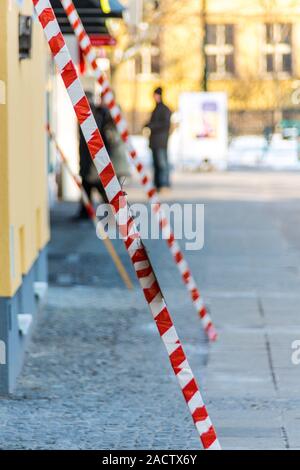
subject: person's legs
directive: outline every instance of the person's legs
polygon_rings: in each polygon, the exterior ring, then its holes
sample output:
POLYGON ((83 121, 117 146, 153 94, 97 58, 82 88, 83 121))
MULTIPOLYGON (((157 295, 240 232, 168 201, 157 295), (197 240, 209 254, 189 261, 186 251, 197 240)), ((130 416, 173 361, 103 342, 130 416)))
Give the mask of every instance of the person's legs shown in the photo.
POLYGON ((159 148, 161 149, 158 149, 158 163, 159 167, 160 183, 160 187, 168 187, 170 186, 169 175, 169 167, 168 160, 167 149, 163 148, 159 148))
POLYGON ((154 183, 155 187, 159 190, 161 186, 160 177, 159 155, 159 151, 156 149, 152 149, 153 159, 154 177, 154 183))
MULTIPOLYGON (((88 181, 82 178, 82 185, 89 199, 90 200, 91 200, 92 186, 88 181)), ((88 214, 83 203, 82 198, 80 204, 81 204, 78 216, 80 218, 88 218, 88 214)))
POLYGON ((92 187, 92 185, 87 180, 83 179, 82 180, 82 185, 89 199, 91 199, 92 187))
POLYGON ((164 186, 169 187, 170 187, 170 168, 168 158, 168 153, 167 148, 165 148, 161 150, 163 150, 164 168, 164 186))

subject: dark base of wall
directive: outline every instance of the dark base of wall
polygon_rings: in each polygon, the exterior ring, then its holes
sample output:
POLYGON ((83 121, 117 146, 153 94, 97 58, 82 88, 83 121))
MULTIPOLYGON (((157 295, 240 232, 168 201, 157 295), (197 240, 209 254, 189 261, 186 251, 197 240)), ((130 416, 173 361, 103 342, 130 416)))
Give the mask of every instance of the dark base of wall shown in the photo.
POLYGON ((44 294, 46 293, 48 269, 47 264, 47 248, 41 251, 39 256, 29 272, 24 278, 21 286, 12 298, 0 297, 0 396, 6 396, 14 392, 18 377, 22 369, 24 360, 25 352, 34 328, 38 313, 44 294))

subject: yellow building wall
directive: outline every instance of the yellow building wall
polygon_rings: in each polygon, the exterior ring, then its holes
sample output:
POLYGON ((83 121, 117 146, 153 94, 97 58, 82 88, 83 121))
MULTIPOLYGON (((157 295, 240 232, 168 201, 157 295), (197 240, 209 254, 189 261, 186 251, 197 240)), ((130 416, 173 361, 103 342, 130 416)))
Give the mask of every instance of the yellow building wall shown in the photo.
MULTIPOLYGON (((6 105, 0 105, 0 116, 1 120, 0 141, 1 154, 0 169, 1 173, 0 198, 0 296, 12 296, 21 284, 23 275, 27 273, 36 259, 40 250, 45 246, 49 239, 47 189, 46 138, 45 134, 46 104, 45 96, 46 78, 46 49, 43 35, 39 23, 35 21, 33 25, 32 58, 19 62, 18 39, 18 17, 20 10, 15 1, 1 0, 0 5, 1 34, 0 51, 0 80, 4 81, 6 88, 6 105)), ((25 0, 21 9, 22 14, 32 15, 33 11, 32 0, 25 0)))

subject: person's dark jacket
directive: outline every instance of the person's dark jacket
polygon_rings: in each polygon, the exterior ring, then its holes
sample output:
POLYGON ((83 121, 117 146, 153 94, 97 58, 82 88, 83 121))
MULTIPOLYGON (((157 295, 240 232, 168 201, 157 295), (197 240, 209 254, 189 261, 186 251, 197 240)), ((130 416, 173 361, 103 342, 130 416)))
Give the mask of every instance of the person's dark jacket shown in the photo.
MULTIPOLYGON (((91 158, 89 150, 82 132, 80 128, 80 143, 79 147, 80 157, 80 175, 82 179, 91 182, 98 182, 98 176, 95 167, 91 158)), ((106 137, 105 128, 112 122, 110 114, 108 109, 102 106, 98 107, 91 105, 92 111, 95 117, 96 122, 102 136, 105 145, 108 151, 110 151, 109 143, 106 137)))
POLYGON ((163 102, 158 103, 152 114, 150 121, 147 126, 151 131, 150 142, 149 144, 151 149, 167 148, 170 130, 171 111, 163 102))

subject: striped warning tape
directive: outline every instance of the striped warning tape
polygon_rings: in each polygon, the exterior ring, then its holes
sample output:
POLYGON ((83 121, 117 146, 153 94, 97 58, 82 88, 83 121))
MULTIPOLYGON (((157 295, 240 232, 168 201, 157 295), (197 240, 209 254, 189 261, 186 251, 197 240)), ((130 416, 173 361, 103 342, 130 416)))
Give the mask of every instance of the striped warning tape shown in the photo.
POLYGON ((90 39, 85 30, 72 0, 60 0, 63 6, 78 40, 80 46, 91 66, 94 70, 98 81, 102 88, 102 94, 104 102, 108 108, 124 143, 139 175, 141 183, 145 189, 150 202, 152 209, 159 219, 160 224, 164 237, 167 241, 175 262, 179 270, 184 283, 188 290, 194 305, 202 321, 203 327, 211 341, 217 340, 217 334, 209 314, 206 308, 202 297, 178 243, 175 238, 171 228, 169 222, 163 212, 159 202, 156 189, 152 183, 151 179, 147 174, 143 165, 139 159, 130 139, 127 123, 122 115, 121 111, 115 100, 113 92, 106 76, 101 70, 98 65, 96 55, 92 47, 90 39))
POLYGON ((203 445, 204 449, 220 449, 220 445, 200 393, 199 389, 180 342, 147 253, 130 212, 125 225, 120 222, 121 213, 124 208, 128 208, 126 199, 118 180, 84 92, 74 65, 49 0, 32 0, 52 53, 74 108, 79 123, 88 146, 89 150, 110 203, 115 210, 115 216, 120 232, 124 237, 124 242, 134 267, 146 300, 149 306, 161 337, 169 356, 170 361, 191 414, 203 445))
POLYGON ((55 135, 52 131, 49 124, 48 124, 46 128, 49 136, 53 142, 62 162, 68 173, 71 177, 81 192, 82 202, 84 205, 87 213, 89 217, 93 223, 97 233, 99 234, 119 273, 125 284, 128 289, 133 289, 133 285, 127 272, 111 241, 109 238, 102 225, 98 220, 95 209, 86 192, 78 175, 74 173, 71 167, 67 158, 58 143, 55 135))

